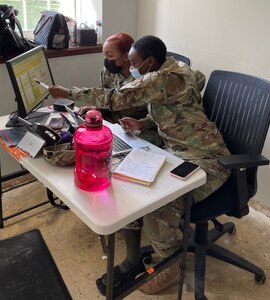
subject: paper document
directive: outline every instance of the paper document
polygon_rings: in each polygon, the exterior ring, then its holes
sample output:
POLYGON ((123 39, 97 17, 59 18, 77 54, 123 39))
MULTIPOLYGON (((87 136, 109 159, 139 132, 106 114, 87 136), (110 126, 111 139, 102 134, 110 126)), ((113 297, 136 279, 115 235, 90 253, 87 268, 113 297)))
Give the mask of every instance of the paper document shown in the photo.
POLYGON ((114 177, 115 177, 147 185, 151 184, 154 180, 157 174, 166 160, 166 155, 157 154, 152 152, 146 151, 142 149, 133 149, 127 156, 116 168, 113 172, 114 177))
POLYGON ((30 156, 34 158, 39 152, 41 150, 45 143, 45 141, 39 137, 27 131, 27 132, 17 147, 29 153, 30 156))

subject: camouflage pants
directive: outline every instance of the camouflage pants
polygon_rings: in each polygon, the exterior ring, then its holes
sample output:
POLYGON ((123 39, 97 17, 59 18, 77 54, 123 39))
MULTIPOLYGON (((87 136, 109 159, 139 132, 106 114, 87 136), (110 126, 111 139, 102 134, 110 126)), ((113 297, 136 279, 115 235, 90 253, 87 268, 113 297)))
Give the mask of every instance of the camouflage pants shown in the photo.
MULTIPOLYGON (((151 213, 136 221, 125 227, 125 229, 130 229, 137 230, 143 228, 144 231, 147 237, 150 241, 157 255, 162 257, 166 257, 178 250, 179 246, 178 240, 180 239, 181 234, 179 227, 180 222, 185 210, 186 196, 183 195, 172 202, 151 213)), ((207 174, 207 183, 191 192, 191 194, 196 202, 207 197, 214 191, 220 187, 229 175, 220 178, 207 174)))

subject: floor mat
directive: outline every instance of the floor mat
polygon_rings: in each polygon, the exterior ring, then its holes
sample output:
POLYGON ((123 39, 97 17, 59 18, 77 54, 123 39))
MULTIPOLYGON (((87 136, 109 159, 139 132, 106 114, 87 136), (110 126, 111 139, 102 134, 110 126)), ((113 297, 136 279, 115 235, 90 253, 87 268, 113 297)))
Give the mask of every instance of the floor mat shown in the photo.
POLYGON ((60 300, 65 299, 72 299, 52 257, 43 239, 39 230, 36 229, 25 233, 0 241, 0 298, 3 299, 16 300, 14 299, 27 300, 56 299, 60 300))

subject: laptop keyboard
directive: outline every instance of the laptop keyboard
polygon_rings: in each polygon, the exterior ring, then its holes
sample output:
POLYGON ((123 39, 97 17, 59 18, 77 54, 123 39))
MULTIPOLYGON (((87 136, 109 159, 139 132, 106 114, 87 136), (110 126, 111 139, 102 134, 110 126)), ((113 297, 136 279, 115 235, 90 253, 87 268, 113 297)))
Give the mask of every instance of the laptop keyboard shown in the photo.
POLYGON ((117 136, 113 134, 113 155, 115 155, 130 152, 133 148, 124 141, 117 136))

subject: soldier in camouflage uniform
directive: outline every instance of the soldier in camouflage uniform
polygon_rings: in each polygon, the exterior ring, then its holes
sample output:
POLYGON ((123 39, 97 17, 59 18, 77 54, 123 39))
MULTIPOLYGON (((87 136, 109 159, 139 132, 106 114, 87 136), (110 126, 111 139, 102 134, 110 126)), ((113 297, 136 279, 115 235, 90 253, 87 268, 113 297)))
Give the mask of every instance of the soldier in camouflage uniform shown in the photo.
MULTIPOLYGON (((118 33, 108 38, 104 43, 103 48, 103 52, 105 57, 104 62, 104 66, 100 74, 100 87, 106 89, 110 89, 112 90, 128 83, 134 79, 130 75, 129 69, 130 65, 127 56, 131 46, 134 41, 130 36, 124 33, 118 33)), ((113 123, 117 123, 119 118, 126 117, 141 118, 147 116, 147 109, 145 103, 141 107, 131 108, 127 108, 116 111, 101 109, 102 114, 105 119, 113 123)), ((84 107, 78 112, 89 110, 89 107, 84 107)))
MULTIPOLYGON (((161 136, 168 151, 184 159, 198 164, 207 174, 207 183, 192 192, 195 201, 201 201, 217 189, 225 182, 230 174, 217 163, 218 158, 229 153, 219 132, 214 123, 210 122, 204 113, 200 91, 202 90, 205 82, 205 76, 199 71, 193 71, 187 65, 181 66, 172 58, 166 58, 166 46, 159 38, 152 36, 145 36, 134 43, 129 53, 129 60, 131 64, 130 71, 135 80, 113 90, 108 90, 93 88, 73 89, 69 99, 85 101, 94 106, 115 110, 147 104, 148 112, 147 119, 135 120, 131 118, 125 118, 121 120, 124 127, 130 130, 143 129, 156 125, 161 136)), ((127 227, 125 240, 127 251, 127 257, 115 272, 114 281, 115 285, 120 284, 128 278, 133 278, 143 270, 140 254, 140 230, 144 222, 144 230, 149 238, 157 254, 162 257, 166 257, 178 249, 177 236, 176 232, 183 214, 185 205, 185 197, 184 196, 145 216, 143 220, 138 220, 127 227)), ((169 272, 165 270, 141 287, 141 290, 147 293, 153 293, 158 292, 170 285, 177 277, 175 272, 169 272)), ((105 275, 100 280, 105 286, 105 275)))
MULTIPOLYGON (((104 60, 104 66, 100 74, 100 87, 98 88, 100 91, 104 90, 104 93, 110 93, 124 85, 131 82, 133 79, 129 72, 130 64, 128 58, 128 52, 131 46, 134 41, 131 36, 125 33, 118 33, 106 39, 103 46, 104 60)), ((145 102, 139 106, 133 107, 122 108, 112 111, 108 109, 99 108, 104 119, 112 123, 117 123, 120 118, 125 117, 141 118, 147 116, 147 108, 145 102)), ((142 132, 138 132, 141 138, 143 138, 152 143, 158 146, 162 146, 163 144, 157 132, 155 124, 153 126, 142 132)), ((71 90, 58 86, 56 89, 56 86, 52 95, 57 98, 67 98, 69 94, 77 94, 78 89, 71 90)), ((79 115, 92 108, 90 106, 83 106, 78 111, 79 115)))

